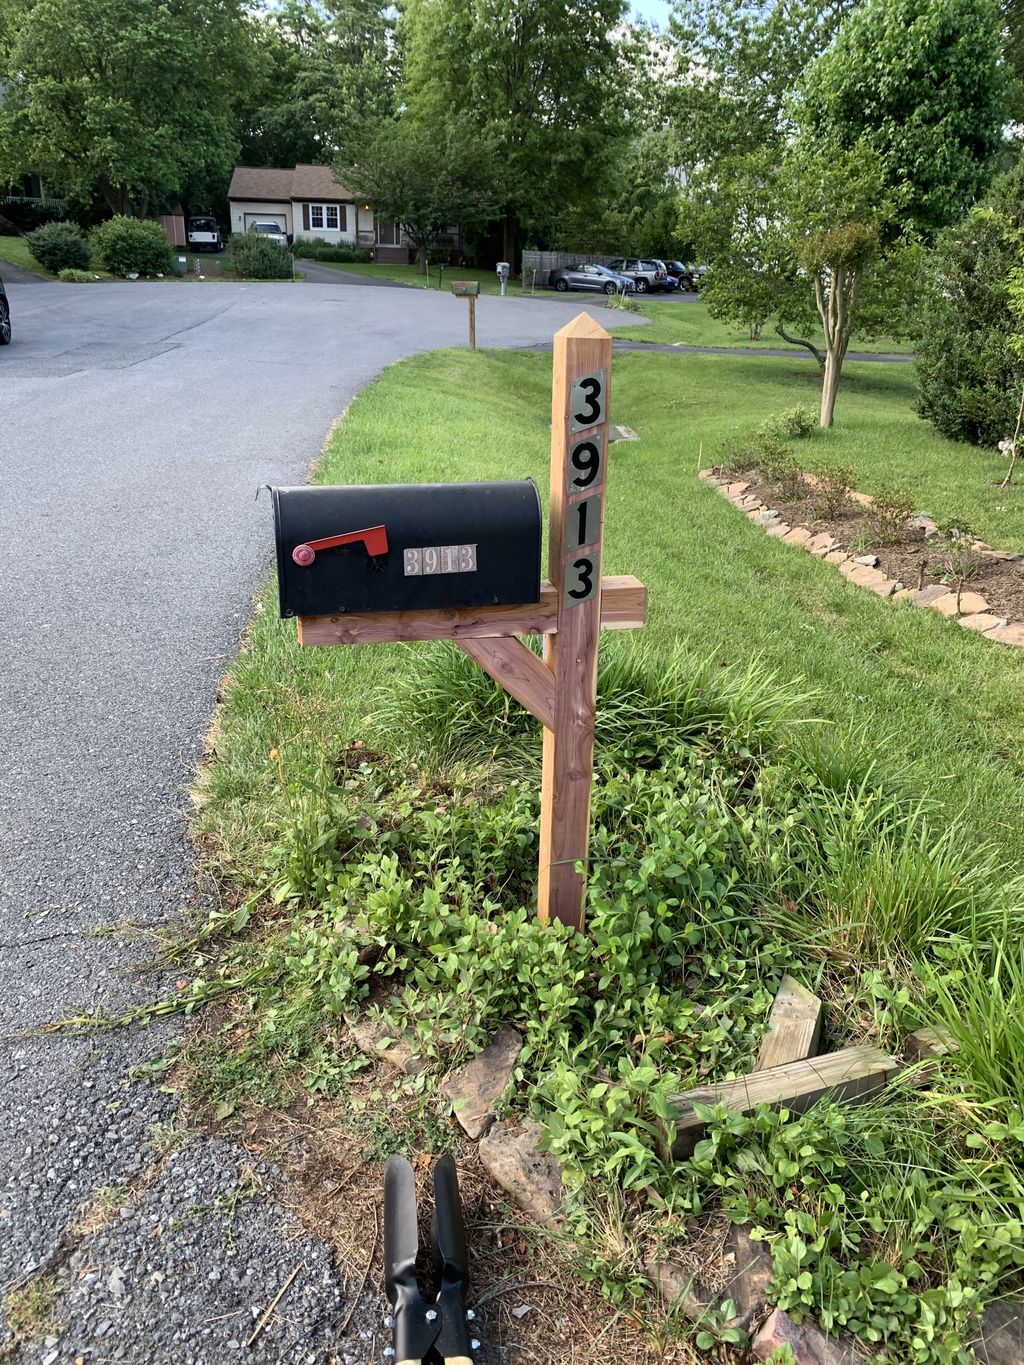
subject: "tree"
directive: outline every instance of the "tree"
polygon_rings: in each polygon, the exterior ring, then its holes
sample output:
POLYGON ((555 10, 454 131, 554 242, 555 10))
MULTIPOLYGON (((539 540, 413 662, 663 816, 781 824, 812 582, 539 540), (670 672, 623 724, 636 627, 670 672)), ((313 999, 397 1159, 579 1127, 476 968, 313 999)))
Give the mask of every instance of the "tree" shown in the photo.
POLYGON ((251 34, 238 0, 91 0, 37 0, 21 17, 0 78, 6 86, 0 117, 0 183, 30 166, 67 194, 85 201, 98 192, 112 212, 140 214, 179 198, 188 180, 216 173, 225 180, 238 150, 235 111, 240 92, 251 75, 251 34))
POLYGON ((463 116, 438 129, 415 122, 407 115, 377 126, 353 160, 339 162, 338 174, 354 191, 370 200, 381 218, 399 221, 417 253, 423 271, 427 256, 445 230, 456 224, 466 233, 491 218, 501 203, 502 190, 497 160, 492 143, 463 116))
POLYGON ((374 0, 283 0, 255 26, 260 67, 243 115, 242 154, 246 164, 290 166, 302 162, 327 162, 348 153, 364 129, 394 114, 394 96, 399 74, 391 7, 374 0))
POLYGON ((1013 172, 997 181, 983 203, 972 209, 962 222, 939 236, 932 255, 916 342, 918 390, 917 409, 943 436, 993 449, 1014 430, 1017 396, 1024 381, 1024 358, 1014 351, 1013 340, 1019 328, 1011 311, 1011 273, 1024 264, 1024 165, 1022 161, 1013 172))
POLYGON ((669 30, 677 51, 676 71, 668 77, 669 92, 665 99, 682 152, 682 163, 690 173, 712 170, 722 159, 733 160, 767 147, 780 147, 792 129, 791 95, 809 62, 826 49, 844 18, 859 0, 677 0, 669 30))
POLYGON ((831 47, 807 67, 795 114, 803 137, 849 149, 859 142, 872 148, 881 160, 887 187, 903 197, 902 222, 906 230, 925 236, 959 219, 989 184, 995 172, 1008 110, 1008 81, 1002 57, 1003 37, 997 0, 864 0, 843 22, 831 47))
POLYGON ((565 4, 563 0, 406 0, 398 30, 405 54, 404 98, 415 121, 426 127, 443 127, 453 113, 465 115, 496 149, 502 173, 503 255, 511 262, 523 232, 535 239, 550 233, 565 203, 587 198, 608 174, 608 150, 621 137, 629 64, 622 61, 613 31, 624 13, 624 0, 592 0, 587 5, 565 4))

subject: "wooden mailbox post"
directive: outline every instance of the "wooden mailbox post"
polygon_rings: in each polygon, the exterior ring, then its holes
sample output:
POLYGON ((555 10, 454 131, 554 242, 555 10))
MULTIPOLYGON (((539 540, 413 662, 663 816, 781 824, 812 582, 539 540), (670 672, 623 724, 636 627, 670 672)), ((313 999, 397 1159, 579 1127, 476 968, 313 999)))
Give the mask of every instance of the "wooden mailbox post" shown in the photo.
POLYGON ((631 629, 645 625, 647 589, 632 576, 601 577, 608 447, 611 341, 607 332, 584 312, 554 336, 549 523, 549 581, 542 583, 539 603, 524 605, 298 617, 298 638, 302 646, 451 639, 544 725, 538 904, 538 916, 583 928, 585 877, 576 869, 588 857, 599 634, 602 629, 631 629), (543 635, 545 653, 541 659, 518 636, 543 635))
POLYGON ((479 281, 453 281, 451 286, 453 297, 464 297, 468 300, 469 316, 469 348, 475 352, 476 346, 476 330, 475 319, 476 301, 480 291, 479 281))

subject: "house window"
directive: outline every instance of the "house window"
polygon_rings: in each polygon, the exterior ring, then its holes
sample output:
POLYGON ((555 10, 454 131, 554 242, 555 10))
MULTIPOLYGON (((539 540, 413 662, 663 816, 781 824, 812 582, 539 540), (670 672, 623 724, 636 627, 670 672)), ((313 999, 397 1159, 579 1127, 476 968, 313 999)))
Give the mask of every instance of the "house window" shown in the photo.
POLYGON ((398 222, 378 220, 378 242, 383 245, 400 245, 400 227, 398 222))
POLYGON ((310 204, 309 208, 311 229, 324 229, 336 231, 340 230, 344 231, 347 227, 347 214, 345 206, 340 206, 336 204, 310 204))

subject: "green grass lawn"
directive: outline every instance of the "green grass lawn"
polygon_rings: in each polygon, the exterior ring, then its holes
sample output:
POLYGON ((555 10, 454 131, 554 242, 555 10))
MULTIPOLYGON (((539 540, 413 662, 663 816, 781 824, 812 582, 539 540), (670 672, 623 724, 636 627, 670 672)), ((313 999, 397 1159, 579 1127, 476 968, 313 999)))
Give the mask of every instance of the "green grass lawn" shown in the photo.
MULTIPOLYGON (((430 265, 429 280, 419 270, 417 265, 362 263, 344 263, 319 260, 318 264, 341 271, 392 280, 422 288, 440 289, 450 292, 452 280, 462 280, 479 281, 481 294, 500 294, 500 286, 493 270, 478 270, 446 265, 443 274, 443 282, 439 284, 438 268, 434 263, 430 265)), ((520 293, 518 284, 510 283, 509 293, 520 293)))
POLYGON ((31 255, 23 237, 0 236, 0 262, 5 261, 45 278, 54 278, 31 255))
MULTIPOLYGON (((691 303, 674 300, 645 298, 641 304, 643 314, 651 320, 641 333, 613 331, 613 334, 654 343, 770 349, 793 349, 795 354, 806 354, 810 360, 810 353, 797 348, 790 348, 769 326, 758 341, 751 340, 747 328, 712 318, 701 299, 691 303)), ((855 335, 850 348, 856 351, 902 354, 908 351, 907 344, 888 337, 865 338, 855 335)), ((817 328, 807 338, 820 348, 824 347, 824 337, 817 328)), ((789 328, 790 334, 801 334, 799 328, 789 328)))
MULTIPOLYGON (((835 725, 833 740, 855 733, 892 779, 906 780, 949 809, 965 807, 976 830, 1018 854, 1024 838, 1024 660, 922 610, 887 603, 847 583, 834 568, 765 536, 696 478, 700 449, 708 465, 720 439, 816 393, 816 377, 798 362, 624 354, 615 360, 612 416, 638 430, 640 441, 614 446, 607 509, 606 572, 638 574, 650 588, 648 643, 669 646, 679 641, 700 658, 714 652, 725 664, 760 659, 787 679, 800 678, 817 696, 807 711, 835 725)), ((451 351, 421 356, 393 367, 356 399, 318 467, 324 482, 406 482, 534 476, 546 491, 550 360, 541 355, 451 351)), ((408 646, 301 651, 270 599, 255 624, 254 655, 241 658, 236 722, 213 779, 228 800, 217 820, 256 822, 269 775, 264 756, 276 744, 320 747, 323 716, 339 746, 360 732, 378 690, 402 665, 408 646)), ((961 513, 993 544, 1024 550, 1024 491, 999 494, 990 486, 998 461, 938 438, 911 412, 912 376, 907 366, 851 365, 833 431, 818 433, 797 447, 806 457, 852 464, 867 491, 880 482, 899 482, 936 516, 961 513)))

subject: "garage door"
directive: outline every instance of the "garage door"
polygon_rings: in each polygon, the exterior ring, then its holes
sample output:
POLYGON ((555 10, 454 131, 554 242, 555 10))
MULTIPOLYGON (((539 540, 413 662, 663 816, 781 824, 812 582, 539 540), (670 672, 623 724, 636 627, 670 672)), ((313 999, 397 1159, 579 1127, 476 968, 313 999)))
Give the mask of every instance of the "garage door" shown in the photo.
POLYGON ((246 231, 254 224, 258 222, 262 223, 273 222, 279 226, 282 232, 286 232, 286 220, 285 216, 271 213, 250 213, 246 212, 244 218, 246 231))

